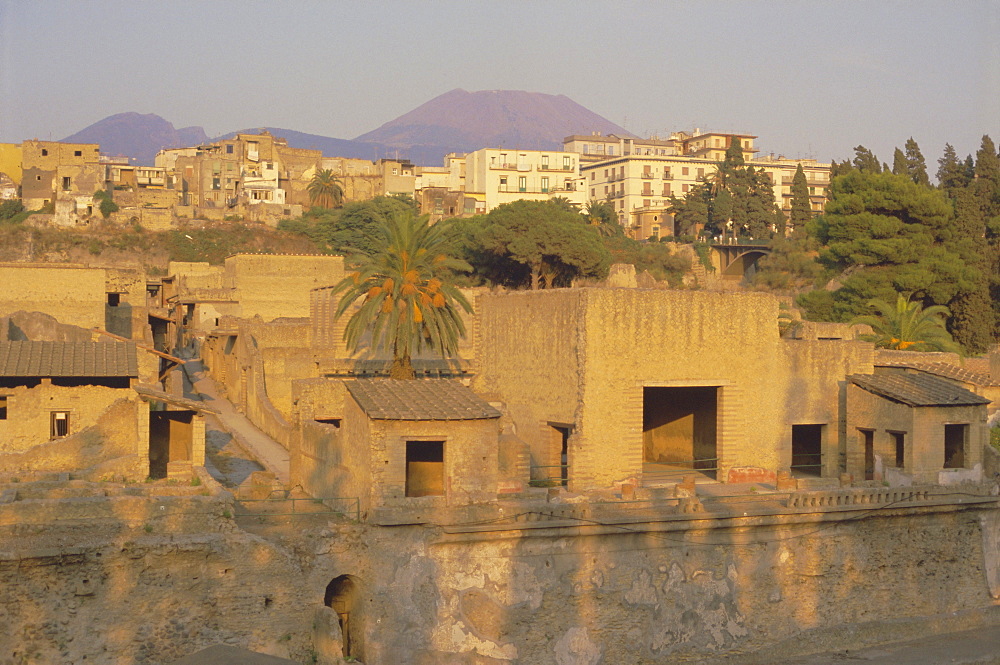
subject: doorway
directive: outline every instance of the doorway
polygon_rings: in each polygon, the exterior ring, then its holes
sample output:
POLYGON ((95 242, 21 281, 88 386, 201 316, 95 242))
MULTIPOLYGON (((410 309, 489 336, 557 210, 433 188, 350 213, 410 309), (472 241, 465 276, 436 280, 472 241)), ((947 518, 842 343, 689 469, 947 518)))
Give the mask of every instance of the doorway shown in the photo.
POLYGON ((149 431, 149 474, 151 478, 166 478, 169 462, 192 460, 194 411, 183 410, 181 411, 151 411, 149 431))
POLYGON ((874 480, 875 466, 874 443, 874 430, 866 429, 860 429, 859 432, 862 440, 864 453, 864 480, 874 480))
POLYGON ((718 386, 703 387, 643 387, 643 450, 644 472, 665 472, 688 469, 697 470, 714 479, 718 465, 717 444, 718 418, 718 386))
POLYGON ((352 575, 340 575, 332 580, 327 586, 324 597, 324 604, 334 610, 337 615, 342 634, 344 658, 352 658, 358 660, 363 660, 363 642, 361 612, 363 605, 360 601, 360 582, 352 575))
POLYGON ((791 469, 793 473, 815 476, 821 476, 823 467, 822 462, 822 450, 823 424, 802 424, 800 425, 792 425, 792 448, 791 469))

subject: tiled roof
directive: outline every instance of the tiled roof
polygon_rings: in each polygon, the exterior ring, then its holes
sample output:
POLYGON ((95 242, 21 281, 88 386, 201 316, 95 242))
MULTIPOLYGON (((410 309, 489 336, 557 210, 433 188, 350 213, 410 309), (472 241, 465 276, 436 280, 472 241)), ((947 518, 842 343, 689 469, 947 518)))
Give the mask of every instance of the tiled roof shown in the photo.
POLYGON ((971 369, 944 362, 914 362, 890 361, 884 363, 876 362, 876 366, 885 367, 896 367, 912 369, 931 374, 981 386, 990 386, 996 384, 989 375, 978 372, 971 369))
POLYGON ((19 377, 138 377, 136 346, 131 343, 109 342, 0 341, 0 376, 19 377))
POLYGON ((370 418, 381 420, 465 420, 499 418, 501 413, 477 396, 474 392, 457 381, 441 379, 397 380, 389 379, 357 379, 346 382, 346 386, 358 404, 370 418))
POLYGON ((847 377, 852 383, 872 393, 912 406, 959 406, 989 404, 989 400, 958 386, 950 381, 930 374, 893 374, 857 374, 847 377))

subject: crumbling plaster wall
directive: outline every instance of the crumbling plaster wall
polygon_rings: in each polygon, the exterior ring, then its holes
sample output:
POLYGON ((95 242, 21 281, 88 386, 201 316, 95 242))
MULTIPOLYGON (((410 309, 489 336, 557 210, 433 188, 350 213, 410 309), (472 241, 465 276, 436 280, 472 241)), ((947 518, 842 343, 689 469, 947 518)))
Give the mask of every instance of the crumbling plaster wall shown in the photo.
MULTIPOLYGON (((24 437, 10 437, 11 431, 5 431, 9 421, 0 421, 0 441, 5 443, 12 438, 14 446, 0 448, 0 471, 17 472, 74 472, 80 477, 92 477, 96 480, 105 476, 123 476, 135 480, 147 478, 149 471, 148 449, 149 441, 148 430, 149 408, 147 403, 135 398, 123 398, 119 390, 117 396, 101 395, 113 401, 98 412, 86 413, 80 408, 71 411, 71 433, 64 438, 52 439, 48 438, 48 412, 35 419, 37 427, 45 426, 43 435, 27 445, 24 437)), ((91 401, 90 408, 100 405, 91 401)))
POLYGON ((43 383, 33 387, 22 386, 2 390, 7 396, 7 418, 0 421, 0 452, 23 452, 35 446, 50 441, 51 413, 57 411, 69 411, 71 435, 95 424, 98 417, 116 401, 123 398, 133 400, 137 397, 132 390, 93 385, 74 387, 55 386, 43 383))
POLYGON ((806 631, 868 621, 891 622, 990 606, 993 602, 984 569, 983 538, 996 508, 902 515, 896 512, 841 522, 807 521, 726 529, 720 522, 702 521, 694 531, 652 531, 642 524, 599 534, 546 530, 446 534, 436 528, 302 523, 293 531, 269 541, 240 530, 225 517, 225 506, 212 497, 130 499, 131 504, 87 503, 88 510, 115 506, 116 523, 89 519, 74 529, 77 546, 60 548, 34 546, 31 541, 61 525, 54 517, 83 515, 64 501, 53 505, 49 522, 24 519, 28 508, 34 517, 43 506, 0 505, 0 518, 12 510, 22 510, 21 520, 0 519, 0 526, 21 534, 0 556, 0 579, 6 598, 0 606, 0 653, 22 654, 28 662, 136 663, 143 665, 168 661, 219 641, 309 662, 315 621, 328 582, 347 573, 360 583, 360 609, 351 619, 363 624, 365 664, 465 665, 695 662, 731 649, 748 652, 806 631))

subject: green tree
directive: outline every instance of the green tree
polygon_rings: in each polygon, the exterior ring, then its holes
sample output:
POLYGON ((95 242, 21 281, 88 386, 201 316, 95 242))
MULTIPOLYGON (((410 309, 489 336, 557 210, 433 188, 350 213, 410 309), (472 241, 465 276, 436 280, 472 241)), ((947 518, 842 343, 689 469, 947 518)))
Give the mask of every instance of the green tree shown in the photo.
POLYGON ((916 141, 911 137, 905 142, 906 168, 906 173, 917 185, 929 186, 929 179, 925 160, 916 141))
POLYGON ((794 235, 804 231, 806 224, 812 219, 811 204, 807 180, 800 162, 799 163, 792 181, 791 192, 791 208, 789 221, 794 235))
POLYGON ((970 182, 962 162, 958 160, 954 147, 950 144, 946 144, 942 158, 938 159, 939 167, 936 176, 939 182, 939 186, 947 191, 952 191, 957 189, 966 187, 970 182))
POLYGON ((906 157, 901 149, 897 147, 894 152, 892 171, 893 175, 908 175, 908 163, 906 157))
POLYGON ((607 200, 603 201, 591 200, 586 205, 583 212, 581 214, 586 222, 596 228, 602 237, 624 236, 624 230, 621 224, 619 223, 612 203, 607 200))
POLYGON ((945 326, 945 318, 951 315, 947 307, 937 305, 924 308, 919 302, 912 302, 901 294, 898 294, 894 305, 883 300, 873 299, 868 303, 870 307, 876 310, 877 314, 856 317, 851 323, 870 325, 875 333, 861 337, 881 348, 918 351, 944 351, 959 352, 960 348, 952 339, 945 326))
POLYGON ((882 168, 876 156, 868 149, 861 144, 855 148, 855 157, 852 164, 854 168, 864 173, 877 174, 882 172, 882 168))
POLYGON ((314 175, 307 188, 311 204, 325 208, 341 207, 344 195, 342 184, 337 178, 333 170, 329 169, 320 169, 314 175))
POLYGON ((357 351, 367 338, 372 349, 391 350, 393 358, 389 378, 414 379, 412 356, 426 348, 445 357, 456 354, 459 341, 466 333, 460 310, 471 313, 473 308, 450 279, 454 270, 469 270, 465 262, 451 257, 447 222, 430 226, 426 217, 416 217, 410 210, 396 214, 373 235, 370 251, 365 252, 358 268, 338 284, 335 289, 341 296, 336 314, 338 318, 357 305, 346 324, 344 338, 350 350, 357 351))
POLYGON ((953 208, 940 191, 918 185, 906 177, 889 174, 874 174, 855 170, 832 181, 826 211, 814 227, 819 241, 827 246, 820 254, 820 261, 832 271, 841 273, 841 287, 833 293, 834 320, 845 321, 860 313, 868 301, 874 299, 888 300, 901 292, 917 294, 929 305, 945 305, 960 293, 973 287, 978 274, 976 267, 965 260, 968 243, 955 233, 953 208))
POLYGON ((580 215, 550 202, 520 200, 499 206, 483 217, 473 240, 474 247, 473 262, 486 256, 488 260, 478 265, 493 282, 516 287, 523 285, 527 276, 532 289, 537 289, 543 283, 548 289, 560 284, 567 285, 575 277, 605 277, 610 263, 610 255, 601 242, 598 231, 584 222, 580 215))

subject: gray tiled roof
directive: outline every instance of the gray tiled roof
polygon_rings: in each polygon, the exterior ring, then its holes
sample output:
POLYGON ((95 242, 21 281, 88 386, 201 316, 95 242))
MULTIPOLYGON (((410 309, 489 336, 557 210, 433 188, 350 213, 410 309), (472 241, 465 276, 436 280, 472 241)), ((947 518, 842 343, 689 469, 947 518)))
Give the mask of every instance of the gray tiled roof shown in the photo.
POLYGON ((872 393, 912 406, 957 406, 989 404, 989 400, 958 386, 951 381, 929 374, 893 374, 858 374, 847 377, 852 383, 872 393))
POLYGON ((346 382, 346 386, 358 404, 370 418, 381 420, 462 420, 498 418, 502 414, 458 381, 439 379, 402 380, 384 379, 358 379, 346 382))
POLYGON ((968 368, 944 362, 916 362, 894 361, 882 363, 876 361, 876 366, 883 367, 896 367, 916 370, 981 386, 997 385, 990 375, 981 373, 968 368))
POLYGON ((41 341, 0 341, 0 376, 14 377, 138 377, 136 349, 133 343, 113 342, 63 342, 41 341))

